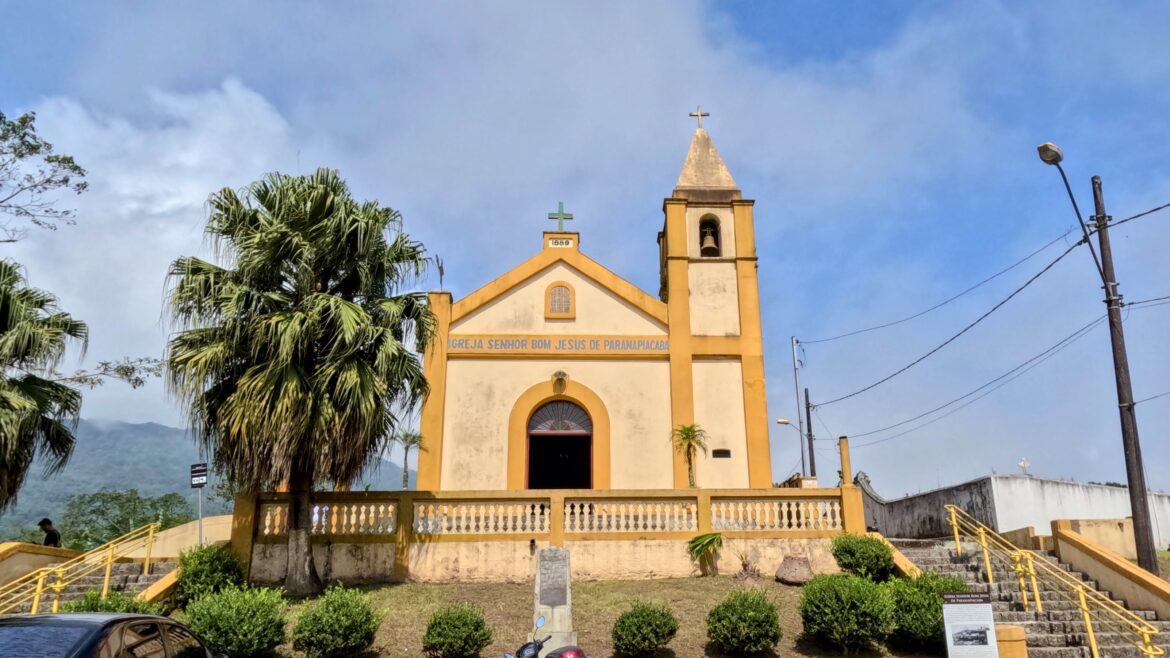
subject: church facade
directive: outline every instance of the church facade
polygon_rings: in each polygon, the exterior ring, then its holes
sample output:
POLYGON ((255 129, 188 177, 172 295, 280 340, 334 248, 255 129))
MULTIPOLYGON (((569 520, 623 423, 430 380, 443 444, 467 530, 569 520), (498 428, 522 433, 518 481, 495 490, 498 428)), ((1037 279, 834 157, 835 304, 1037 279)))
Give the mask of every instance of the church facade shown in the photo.
POLYGON ((766 488, 772 485, 752 200, 745 200, 706 131, 697 128, 673 193, 663 201, 664 223, 658 236, 661 289, 653 296, 619 277, 588 256, 578 232, 544 231, 539 252, 459 301, 446 292, 430 292, 430 302, 438 320, 438 334, 425 356, 425 373, 431 389, 423 408, 420 428, 426 448, 419 453, 418 489, 436 491, 555 489, 678 489, 688 487, 686 461, 672 448, 671 433, 675 427, 697 424, 708 433, 708 453, 699 455, 695 467, 696 485, 703 488, 766 488))

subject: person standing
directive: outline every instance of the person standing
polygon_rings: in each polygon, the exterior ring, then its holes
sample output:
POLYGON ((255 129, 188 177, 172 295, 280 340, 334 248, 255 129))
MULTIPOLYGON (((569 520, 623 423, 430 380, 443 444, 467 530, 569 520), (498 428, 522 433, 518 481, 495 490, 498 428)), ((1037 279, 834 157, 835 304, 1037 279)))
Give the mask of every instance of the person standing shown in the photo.
POLYGON ((38 524, 39 528, 45 533, 44 546, 61 547, 61 536, 58 530, 54 528, 52 521, 47 518, 43 518, 38 524))

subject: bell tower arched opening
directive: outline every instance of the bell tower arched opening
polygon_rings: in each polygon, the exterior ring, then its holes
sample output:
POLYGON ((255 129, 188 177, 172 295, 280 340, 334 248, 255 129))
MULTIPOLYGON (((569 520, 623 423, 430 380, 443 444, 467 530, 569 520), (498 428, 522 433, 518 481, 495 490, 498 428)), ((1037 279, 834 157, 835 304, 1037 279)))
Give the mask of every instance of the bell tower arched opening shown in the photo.
POLYGON ((536 409, 527 424, 528 450, 527 488, 532 489, 588 489, 593 487, 592 459, 593 447, 593 422, 586 410, 569 400, 555 400, 546 403, 536 409))

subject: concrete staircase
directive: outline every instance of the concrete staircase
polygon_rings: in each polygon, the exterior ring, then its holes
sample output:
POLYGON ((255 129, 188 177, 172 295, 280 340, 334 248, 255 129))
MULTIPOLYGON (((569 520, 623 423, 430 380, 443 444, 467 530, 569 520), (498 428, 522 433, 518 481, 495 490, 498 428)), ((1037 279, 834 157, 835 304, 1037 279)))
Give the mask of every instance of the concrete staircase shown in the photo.
MULTIPOLYGON (((892 539, 891 543, 921 570, 962 578, 967 582, 971 591, 990 592, 996 623, 1023 626, 1026 631, 1029 658, 1091 658, 1085 626, 1080 608, 1063 593, 1040 586, 1044 612, 1024 611, 1016 574, 1005 565, 992 562, 995 584, 987 585, 982 555, 978 545, 964 543, 963 556, 957 556, 952 542, 937 540, 906 540, 892 539)), ((1095 623, 1094 629, 1101 658, 1143 658, 1144 654, 1132 643, 1132 636, 1122 635, 1095 623)), ((1139 617, 1148 621, 1162 632, 1154 640, 1162 648, 1170 647, 1170 621, 1158 621, 1153 611, 1131 610, 1139 617)), ((1082 580, 1124 606, 1125 602, 1098 588, 1096 582, 1062 564, 1062 568, 1078 580, 1082 580)), ((1056 561, 1054 554, 1044 553, 1046 557, 1056 561)), ((1165 655, 1170 658, 1170 648, 1165 655)))
MULTIPOLYGON (((113 564, 111 570, 110 590, 136 595, 178 567, 176 562, 152 562, 149 574, 143 574, 143 564, 130 562, 113 564)), ((82 598, 86 592, 93 590, 101 592, 104 580, 104 568, 70 583, 62 592, 60 598, 61 605, 82 598)), ((51 577, 46 579, 45 589, 42 594, 39 612, 45 613, 50 611, 55 596, 49 586, 52 581, 51 577)), ((31 599, 13 612, 29 612, 31 608, 31 599)), ((30 584, 28 589, 34 589, 36 584, 30 584)), ((48 568, 58 566, 51 564, 48 568)))

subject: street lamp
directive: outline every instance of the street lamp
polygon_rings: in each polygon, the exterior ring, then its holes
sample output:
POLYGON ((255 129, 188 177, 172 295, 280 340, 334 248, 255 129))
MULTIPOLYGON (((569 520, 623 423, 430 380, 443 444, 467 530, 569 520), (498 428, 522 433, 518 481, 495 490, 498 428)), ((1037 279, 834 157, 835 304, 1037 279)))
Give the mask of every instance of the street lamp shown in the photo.
POLYGON ((1111 218, 1106 214, 1100 176, 1092 176, 1095 231, 1100 249, 1100 260, 1093 249, 1088 228, 1083 219, 1064 171, 1060 164, 1064 157, 1061 149, 1050 141, 1037 146, 1038 155, 1044 163, 1057 167, 1083 232, 1083 241, 1088 244, 1102 281, 1107 305, 1119 411, 1136 550, 1139 566, 1156 576, 1159 572, 1153 535, 1130 376, 1121 313, 1122 300, 1116 279, 1107 225, 1111 218))
POLYGON ((801 473, 803 477, 805 471, 805 455, 803 445, 804 436, 802 431, 791 423, 793 422, 786 418, 779 418, 775 421, 778 425, 790 427, 791 428, 798 432, 798 447, 801 457, 801 473))

